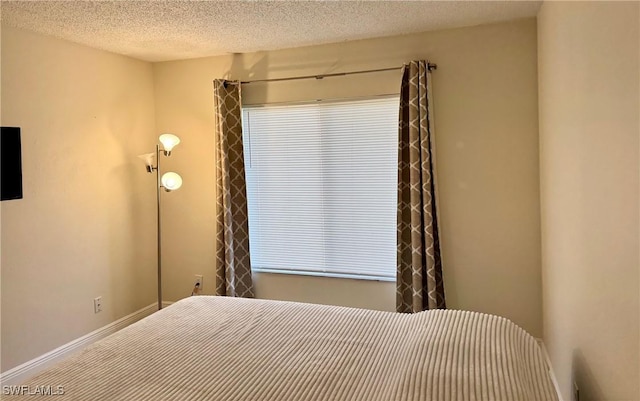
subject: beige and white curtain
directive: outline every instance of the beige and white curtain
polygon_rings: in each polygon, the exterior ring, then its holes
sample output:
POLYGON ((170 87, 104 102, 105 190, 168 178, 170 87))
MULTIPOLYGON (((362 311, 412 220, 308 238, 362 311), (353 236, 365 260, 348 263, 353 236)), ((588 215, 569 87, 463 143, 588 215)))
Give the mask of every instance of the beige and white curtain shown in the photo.
POLYGON ((437 308, 446 308, 442 275, 442 268, 436 207, 434 163, 434 142, 430 98, 430 73, 427 61, 413 61, 404 67, 400 98, 398 175, 397 258, 397 295, 396 308, 398 312, 408 313, 437 308))
POLYGON ((250 262, 247 202, 243 149, 241 117, 240 83, 223 80, 214 80, 215 129, 216 141, 216 188, 217 192, 216 203, 217 218, 216 241, 216 295, 243 297, 254 297, 250 262))

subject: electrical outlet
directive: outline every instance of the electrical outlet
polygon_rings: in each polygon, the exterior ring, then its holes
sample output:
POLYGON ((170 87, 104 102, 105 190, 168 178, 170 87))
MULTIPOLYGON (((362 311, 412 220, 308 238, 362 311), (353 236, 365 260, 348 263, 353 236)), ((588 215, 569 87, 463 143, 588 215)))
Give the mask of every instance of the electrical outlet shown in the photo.
POLYGON ((198 286, 200 294, 203 290, 203 276, 201 275, 195 275, 195 279, 194 286, 198 286))
POLYGON ((577 382, 573 382, 573 401, 580 401, 580 397, 579 388, 577 382))
POLYGON ((94 298, 94 313, 98 313, 102 311, 102 300, 101 296, 94 298))

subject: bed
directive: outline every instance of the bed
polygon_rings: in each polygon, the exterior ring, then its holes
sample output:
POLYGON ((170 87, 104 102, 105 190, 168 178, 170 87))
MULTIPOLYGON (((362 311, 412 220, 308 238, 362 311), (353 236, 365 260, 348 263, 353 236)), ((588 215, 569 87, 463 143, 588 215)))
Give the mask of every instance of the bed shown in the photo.
POLYGON ((3 400, 30 399, 104 401, 180 400, 260 401, 389 401, 404 400, 427 401, 471 400, 558 401, 543 355, 535 339, 507 319, 480 313, 449 310, 437 310, 411 314, 401 314, 352 308, 276 301, 206 296, 195 296, 180 301, 96 343, 29 380, 25 385, 30 389, 63 386, 62 395, 3 396, 3 400))

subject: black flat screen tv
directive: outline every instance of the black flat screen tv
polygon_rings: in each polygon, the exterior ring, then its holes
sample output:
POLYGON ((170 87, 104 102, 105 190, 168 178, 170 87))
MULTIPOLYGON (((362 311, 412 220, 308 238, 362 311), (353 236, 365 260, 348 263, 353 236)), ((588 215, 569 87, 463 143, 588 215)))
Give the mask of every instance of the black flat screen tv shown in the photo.
POLYGON ((21 143, 20 128, 16 127, 0 127, 0 175, 1 201, 19 199, 23 199, 22 174, 21 151, 21 143))

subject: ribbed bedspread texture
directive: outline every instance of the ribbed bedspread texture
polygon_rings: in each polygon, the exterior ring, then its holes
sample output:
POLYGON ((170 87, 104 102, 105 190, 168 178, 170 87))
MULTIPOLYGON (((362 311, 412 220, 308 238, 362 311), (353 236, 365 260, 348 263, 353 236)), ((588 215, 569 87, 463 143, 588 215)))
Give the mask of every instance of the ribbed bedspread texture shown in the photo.
POLYGON ((473 312, 449 310, 437 310, 406 314, 314 304, 207 296, 194 296, 178 302, 94 344, 47 370, 25 383, 31 391, 38 386, 63 386, 63 395, 2 396, 3 400, 143 401, 148 400, 186 401, 204 400, 229 401, 527 401, 558 401, 540 346, 533 337, 505 318, 473 312))

